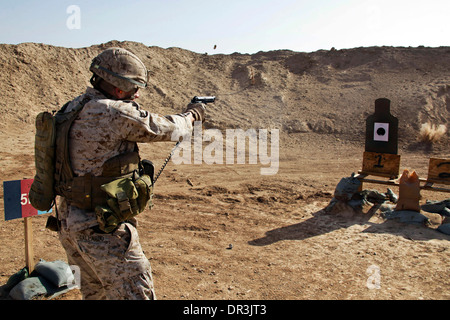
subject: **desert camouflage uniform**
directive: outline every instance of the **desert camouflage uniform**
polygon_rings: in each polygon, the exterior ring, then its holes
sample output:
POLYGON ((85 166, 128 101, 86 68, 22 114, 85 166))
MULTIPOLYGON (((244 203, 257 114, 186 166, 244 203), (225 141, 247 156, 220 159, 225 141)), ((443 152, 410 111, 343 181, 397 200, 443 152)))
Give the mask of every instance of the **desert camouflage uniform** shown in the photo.
MULTIPOLYGON (((138 237, 135 220, 123 223, 111 234, 98 232, 95 212, 84 210, 67 204, 63 197, 58 207, 58 216, 61 223, 60 240, 67 253, 69 264, 79 266, 81 274, 81 292, 84 299, 155 299, 150 263, 143 253, 138 237)), ((174 115, 165 117, 142 110, 136 102, 106 99, 99 91, 89 87, 85 94, 78 97, 68 106, 67 112, 74 108, 87 94, 91 99, 84 107, 73 124, 69 136, 71 164, 75 174, 81 176, 90 173, 97 176, 102 175, 102 166, 105 161, 119 154, 133 151, 137 142, 170 141, 172 137, 183 136, 192 132, 192 124, 184 114, 174 115)))

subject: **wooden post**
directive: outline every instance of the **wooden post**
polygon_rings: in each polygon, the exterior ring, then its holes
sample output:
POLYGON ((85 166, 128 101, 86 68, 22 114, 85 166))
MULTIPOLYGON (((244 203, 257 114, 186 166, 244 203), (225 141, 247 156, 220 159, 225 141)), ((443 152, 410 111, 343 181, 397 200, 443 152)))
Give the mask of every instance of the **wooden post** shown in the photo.
POLYGON ((28 272, 31 273, 34 269, 34 259, 33 240, 32 219, 32 217, 26 217, 24 218, 25 240, 25 257, 26 267, 28 268, 28 272))

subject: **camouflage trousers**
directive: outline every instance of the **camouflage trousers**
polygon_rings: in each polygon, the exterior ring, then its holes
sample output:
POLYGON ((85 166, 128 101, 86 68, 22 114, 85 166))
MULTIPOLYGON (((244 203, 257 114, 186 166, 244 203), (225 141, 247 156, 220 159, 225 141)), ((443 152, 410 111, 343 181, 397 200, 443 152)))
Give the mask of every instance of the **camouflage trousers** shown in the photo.
POLYGON ((150 264, 143 252, 139 240, 136 228, 131 223, 122 223, 112 234, 97 233, 92 229, 88 229, 77 232, 67 232, 62 229, 59 233, 60 241, 66 252, 69 265, 79 266, 81 279, 80 288, 83 299, 90 300, 151 300, 156 299, 154 290, 150 264))

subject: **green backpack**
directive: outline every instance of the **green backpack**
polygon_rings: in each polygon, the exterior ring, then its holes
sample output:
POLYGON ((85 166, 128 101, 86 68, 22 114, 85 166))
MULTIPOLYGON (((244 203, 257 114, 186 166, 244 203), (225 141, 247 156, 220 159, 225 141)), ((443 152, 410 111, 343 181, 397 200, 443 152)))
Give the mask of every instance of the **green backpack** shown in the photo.
POLYGON ((68 133, 71 126, 80 111, 89 100, 85 97, 73 111, 65 113, 65 111, 70 102, 67 102, 54 116, 49 112, 42 112, 37 115, 35 123, 36 128, 35 139, 35 165, 36 173, 31 187, 29 193, 30 202, 33 207, 41 211, 47 211, 51 209, 54 203, 56 195, 55 188, 55 183, 59 183, 55 179, 55 175, 58 171, 58 176, 73 176, 73 173, 69 166, 69 171, 63 164, 56 168, 56 131, 62 134, 61 140, 68 141, 68 133))

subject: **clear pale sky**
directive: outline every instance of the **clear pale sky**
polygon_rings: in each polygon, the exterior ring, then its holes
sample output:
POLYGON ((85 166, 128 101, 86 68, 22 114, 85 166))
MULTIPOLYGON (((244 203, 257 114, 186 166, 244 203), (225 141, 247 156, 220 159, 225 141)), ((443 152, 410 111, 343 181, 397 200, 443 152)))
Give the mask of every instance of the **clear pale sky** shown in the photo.
POLYGON ((220 53, 230 54, 234 52, 249 53, 282 49, 305 52, 334 48, 338 49, 373 46, 450 46, 450 0, 429 0, 425 1, 405 0, 293 0, 129 0, 116 1, 52 0, 48 1, 2 0, 0 6, 0 43, 16 44, 26 42, 35 42, 74 48, 86 47, 112 40, 126 40, 140 42, 148 46, 178 47, 201 53, 215 54, 220 53))

